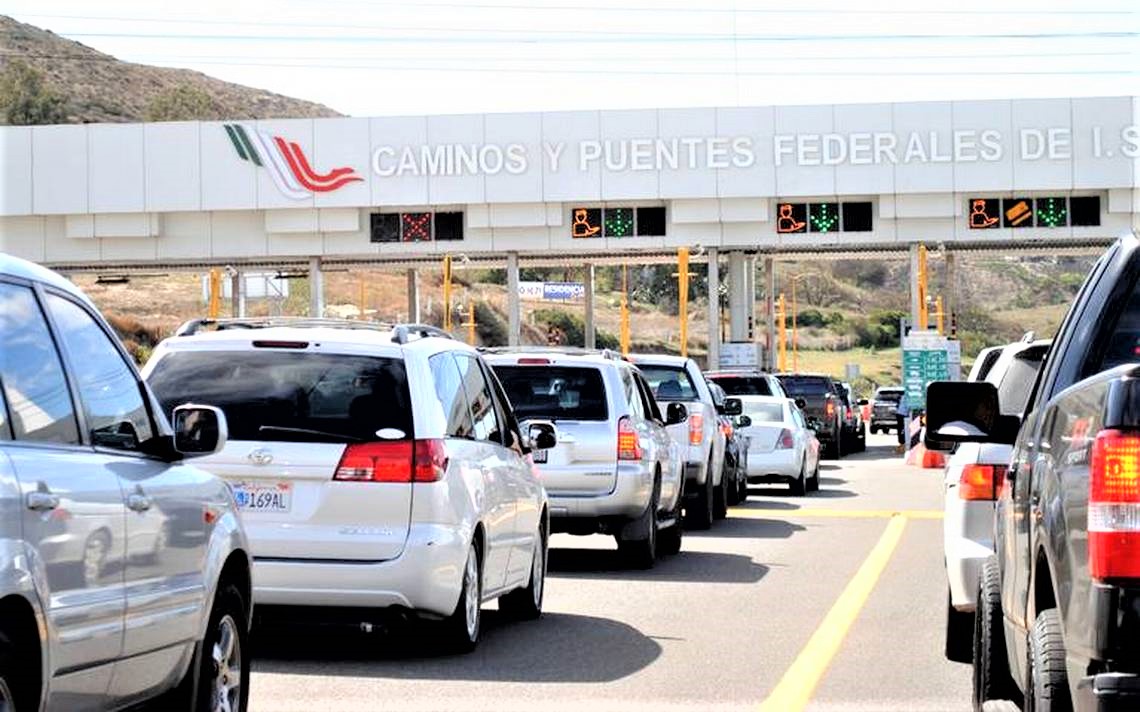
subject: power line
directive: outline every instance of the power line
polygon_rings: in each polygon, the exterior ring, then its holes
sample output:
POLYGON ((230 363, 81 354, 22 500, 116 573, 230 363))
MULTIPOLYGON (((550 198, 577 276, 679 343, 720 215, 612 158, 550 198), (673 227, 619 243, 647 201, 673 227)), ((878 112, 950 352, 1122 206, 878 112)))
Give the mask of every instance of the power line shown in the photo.
POLYGON ((648 35, 610 36, 603 38, 579 35, 523 39, 488 37, 484 34, 468 37, 445 37, 362 35, 313 36, 309 35, 240 35, 229 34, 215 35, 164 33, 82 32, 64 33, 66 37, 211 41, 336 43, 400 42, 474 44, 530 44, 564 42, 579 44, 605 44, 619 42, 671 43, 690 44, 708 42, 794 43, 798 42, 873 41, 877 42, 947 40, 962 41, 1038 39, 1130 39, 1140 37, 1140 31, 1096 31, 1095 32, 977 33, 966 35, 947 33, 901 34, 757 35, 710 34, 706 35, 648 35))

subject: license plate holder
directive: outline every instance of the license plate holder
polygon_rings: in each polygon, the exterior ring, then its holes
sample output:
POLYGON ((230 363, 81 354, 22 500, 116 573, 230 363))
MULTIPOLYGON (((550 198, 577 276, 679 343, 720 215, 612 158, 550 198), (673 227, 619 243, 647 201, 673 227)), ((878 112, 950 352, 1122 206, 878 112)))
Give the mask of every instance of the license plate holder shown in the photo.
POLYGON ((243 482, 233 483, 231 486, 238 509, 242 512, 285 514, 291 512, 293 486, 291 482, 278 481, 262 483, 243 482))

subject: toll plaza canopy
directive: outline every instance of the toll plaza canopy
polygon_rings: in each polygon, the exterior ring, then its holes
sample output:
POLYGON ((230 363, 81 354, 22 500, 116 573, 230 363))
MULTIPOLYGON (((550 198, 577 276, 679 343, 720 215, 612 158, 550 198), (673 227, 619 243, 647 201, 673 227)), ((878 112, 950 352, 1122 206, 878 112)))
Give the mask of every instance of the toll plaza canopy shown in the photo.
POLYGON ((244 264, 308 258, 409 262, 449 253, 491 257, 604 259, 619 255, 666 253, 681 245, 777 254, 817 250, 903 250, 917 241, 955 248, 1098 244, 1140 224, 1140 97, 609 111, 254 121, 0 127, 0 250, 65 270, 106 266, 244 264))

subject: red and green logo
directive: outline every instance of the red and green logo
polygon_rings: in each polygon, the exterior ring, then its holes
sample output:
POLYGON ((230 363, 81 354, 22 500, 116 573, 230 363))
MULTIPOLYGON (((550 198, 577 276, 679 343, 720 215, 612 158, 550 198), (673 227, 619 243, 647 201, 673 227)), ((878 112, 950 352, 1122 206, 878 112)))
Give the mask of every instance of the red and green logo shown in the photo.
POLYGON ((349 183, 364 180, 350 167, 340 167, 323 174, 315 172, 299 144, 257 129, 248 130, 242 124, 224 124, 225 129, 239 157, 268 170, 275 184, 284 196, 295 199, 308 198, 311 194, 334 191, 349 183))

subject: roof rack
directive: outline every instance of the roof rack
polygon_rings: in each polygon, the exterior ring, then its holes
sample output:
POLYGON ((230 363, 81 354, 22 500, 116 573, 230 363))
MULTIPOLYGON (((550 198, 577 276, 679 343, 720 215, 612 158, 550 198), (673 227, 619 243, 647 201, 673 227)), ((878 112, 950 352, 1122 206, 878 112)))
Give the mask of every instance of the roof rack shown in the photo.
POLYGON ((583 347, 569 346, 555 346, 525 345, 523 346, 488 347, 479 347, 478 350, 483 353, 492 354, 527 353, 549 353, 569 355, 595 355, 614 360, 625 360, 619 352, 606 348, 597 348, 591 349, 583 347))
POLYGON ((414 336, 421 338, 433 337, 452 338, 450 334, 443 330, 426 324, 398 324, 379 322, 329 318, 291 317, 255 317, 253 318, 233 318, 219 319, 203 318, 190 320, 181 325, 175 333, 176 337, 191 336, 209 329, 216 331, 242 329, 260 329, 278 327, 311 328, 323 328, 393 332, 392 341, 399 344, 405 344, 414 336))
POLYGON ((412 336, 423 338, 436 337, 441 338, 452 339, 451 334, 437 327, 425 324, 414 323, 412 324, 399 324, 392 327, 393 334, 392 341, 399 344, 406 344, 412 336))

